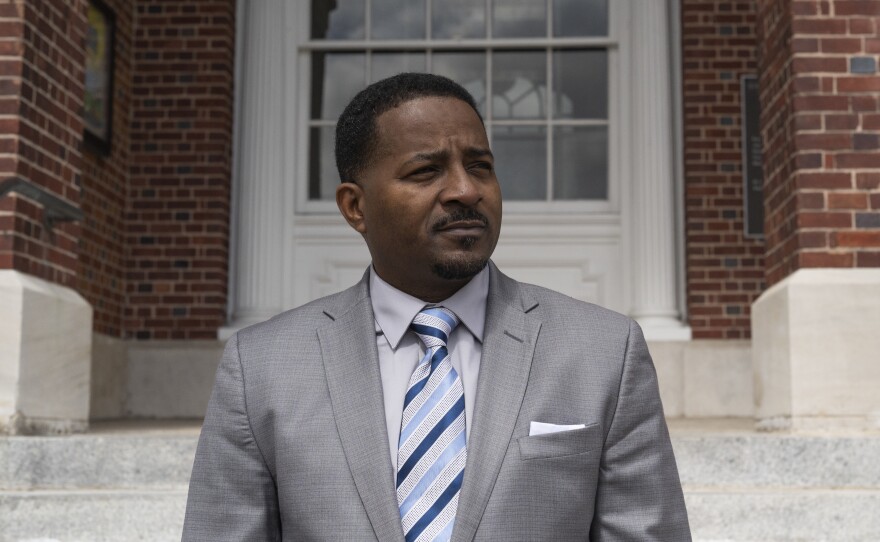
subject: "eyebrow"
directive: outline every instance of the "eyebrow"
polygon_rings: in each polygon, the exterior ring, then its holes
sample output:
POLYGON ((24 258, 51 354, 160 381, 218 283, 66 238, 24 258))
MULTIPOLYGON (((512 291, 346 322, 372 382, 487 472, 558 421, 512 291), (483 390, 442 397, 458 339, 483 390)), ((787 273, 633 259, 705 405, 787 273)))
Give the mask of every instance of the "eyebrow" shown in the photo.
MULTIPOLYGON (((427 161, 441 161, 447 159, 449 155, 448 150, 436 150, 438 151, 417 153, 409 159, 404 162, 404 165, 416 162, 427 161)), ((465 158, 471 158, 481 156, 488 156, 494 158, 494 156, 488 148, 474 147, 467 147, 464 151, 465 158)))

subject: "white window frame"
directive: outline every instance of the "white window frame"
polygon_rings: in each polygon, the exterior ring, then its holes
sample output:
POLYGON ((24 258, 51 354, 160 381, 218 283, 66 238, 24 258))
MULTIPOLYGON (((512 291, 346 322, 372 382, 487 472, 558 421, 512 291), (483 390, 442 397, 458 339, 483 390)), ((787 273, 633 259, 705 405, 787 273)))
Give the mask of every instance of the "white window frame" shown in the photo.
MULTIPOLYGON (((295 214, 300 215, 334 215, 339 212, 334 201, 309 199, 309 130, 313 126, 310 118, 311 68, 311 52, 356 51, 396 51, 493 50, 544 49, 549 58, 553 50, 604 47, 608 54, 608 120, 578 119, 548 119, 503 121, 502 125, 545 125, 548 140, 555 125, 608 125, 608 196, 606 200, 504 201, 505 215, 553 214, 592 215, 620 215, 625 165, 620 162, 626 134, 621 98, 623 85, 621 75, 625 72, 622 40, 625 36, 626 2, 621 0, 608 0, 608 37, 432 40, 312 40, 310 36, 311 1, 297 2, 294 15, 296 43, 296 86, 286 91, 289 99, 295 100, 295 124, 297 144, 294 149, 295 214)), ((491 124, 491 84, 491 55, 487 55, 486 121, 491 124)), ((550 190, 553 164, 552 147, 548 144, 547 169, 548 198, 552 197, 550 190)), ((552 95, 552 75, 547 61, 548 94, 552 95)), ((366 24, 369 28, 370 0, 365 0, 366 24)), ((430 25, 431 0, 427 0, 426 25, 430 25)), ((552 29, 553 9, 548 11, 547 24, 552 29)), ((487 14, 487 25, 491 25, 491 16, 487 14)), ((426 68, 430 70, 430 54, 426 68)), ((370 67, 367 54, 367 74, 370 67)))

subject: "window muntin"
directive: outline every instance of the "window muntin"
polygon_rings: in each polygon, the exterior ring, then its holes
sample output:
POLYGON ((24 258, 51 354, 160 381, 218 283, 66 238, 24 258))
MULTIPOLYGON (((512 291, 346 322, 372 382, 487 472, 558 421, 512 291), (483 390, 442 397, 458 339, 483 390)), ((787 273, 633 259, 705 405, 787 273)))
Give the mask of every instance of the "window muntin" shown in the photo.
POLYGON ((529 202, 609 200, 610 115, 609 110, 609 51, 617 45, 609 36, 608 0, 494 0, 482 2, 455 0, 400 1, 396 0, 312 0, 312 39, 305 47, 311 60, 311 103, 309 119, 308 200, 332 200, 338 179, 333 154, 334 125, 345 104, 366 84, 403 71, 426 71, 445 75, 459 82, 474 95, 486 123, 505 200, 529 202))

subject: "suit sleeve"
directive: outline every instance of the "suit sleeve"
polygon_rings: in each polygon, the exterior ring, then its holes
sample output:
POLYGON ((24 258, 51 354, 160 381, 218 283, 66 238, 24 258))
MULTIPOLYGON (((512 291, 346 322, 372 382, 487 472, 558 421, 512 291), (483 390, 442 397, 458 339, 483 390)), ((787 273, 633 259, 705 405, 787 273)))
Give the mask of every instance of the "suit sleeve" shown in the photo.
POLYGON ((594 516, 590 537, 591 541, 690 541, 691 539, 681 486, 659 395, 656 373, 640 327, 631 320, 616 409, 606 439, 601 461, 594 516))
POLYGON ((247 410, 246 388, 238 346, 238 339, 235 335, 228 342, 219 368, 200 437, 191 478, 182 539, 184 542, 249 540, 274 541, 281 539, 278 501, 275 483, 253 434, 247 410))

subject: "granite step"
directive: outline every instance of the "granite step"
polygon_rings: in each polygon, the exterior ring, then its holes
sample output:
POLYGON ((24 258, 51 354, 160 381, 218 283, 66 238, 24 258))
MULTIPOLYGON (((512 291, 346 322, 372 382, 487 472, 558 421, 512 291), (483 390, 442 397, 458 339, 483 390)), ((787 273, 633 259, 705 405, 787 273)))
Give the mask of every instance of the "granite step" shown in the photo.
POLYGON ((200 422, 130 422, 96 424, 91 432, 77 435, 33 437, 0 437, 0 490, 53 489, 77 488, 150 489, 186 487, 190 477, 200 426, 200 422))
MULTIPOLYGON (((880 531, 880 433, 794 434, 754 432, 750 421, 716 420, 697 422, 672 421, 670 427, 695 541, 716 542, 828 540, 832 541, 879 541, 880 531)), ((63 437, 0 437, 0 542, 179 540, 188 482, 199 429, 198 422, 166 423, 97 424, 89 434, 63 437)))
POLYGON ((880 432, 825 432, 805 433, 763 432, 755 431, 752 420, 671 420, 670 432, 682 483, 684 487, 765 488, 825 488, 880 489, 880 432))
MULTIPOLYGON (((880 490, 755 490, 689 489, 685 493, 694 540, 698 542, 789 542, 793 541, 874 542, 880 539, 880 490)), ((180 541, 186 497, 186 487, 173 489, 0 491, 0 542, 83 542, 180 541)))
POLYGON ((166 542, 180 542, 186 499, 186 486, 176 488, 113 490, 56 490, 0 491, 0 542, 131 542, 135 541, 166 542))

